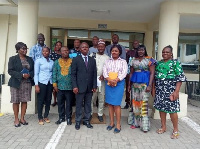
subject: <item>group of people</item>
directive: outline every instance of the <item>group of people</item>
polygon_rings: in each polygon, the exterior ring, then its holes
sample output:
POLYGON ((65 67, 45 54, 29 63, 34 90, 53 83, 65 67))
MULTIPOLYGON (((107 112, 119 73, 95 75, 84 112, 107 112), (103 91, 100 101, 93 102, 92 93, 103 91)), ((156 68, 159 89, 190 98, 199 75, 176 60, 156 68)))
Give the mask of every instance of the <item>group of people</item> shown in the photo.
POLYGON ((27 52, 27 45, 19 41, 15 46, 17 55, 9 58, 8 71, 11 77, 8 84, 11 92, 11 103, 13 103, 13 109, 15 117, 14 126, 29 125, 24 118, 27 106, 27 102, 31 100, 31 86, 35 85, 35 90, 37 94, 38 122, 40 125, 44 125, 44 122, 49 123, 50 121, 48 117, 52 98, 52 91, 54 96, 54 101, 53 106, 58 105, 59 120, 55 124, 60 124, 66 120, 68 125, 72 125, 72 105, 76 103, 75 126, 76 131, 80 129, 81 121, 88 128, 93 128, 90 122, 93 111, 93 104, 98 97, 98 118, 100 122, 104 122, 103 115, 104 103, 108 103, 110 124, 105 128, 109 131, 114 128, 114 133, 119 133, 121 130, 121 104, 124 92, 124 87, 126 87, 126 104, 125 108, 131 106, 131 115, 128 122, 132 129, 139 128, 145 132, 150 131, 150 123, 148 113, 148 103, 151 92, 155 97, 154 104, 154 108, 159 110, 161 119, 161 127, 157 131, 158 135, 166 132, 166 113, 170 113, 174 129, 171 138, 178 138, 178 117, 177 112, 180 112, 179 93, 182 81, 186 81, 180 62, 173 58, 173 50, 171 46, 164 47, 162 54, 163 60, 157 61, 148 55, 145 45, 140 45, 136 39, 133 43, 133 50, 126 51, 124 47, 119 44, 119 37, 116 33, 112 37, 112 44, 107 46, 104 40, 100 39, 96 36, 93 37, 93 47, 91 47, 85 42, 81 43, 79 39, 74 40, 74 48, 70 50, 66 46, 62 46, 62 42, 56 42, 54 51, 51 51, 44 43, 45 39, 43 34, 38 34, 38 43, 30 49, 30 57, 26 56, 27 52), (18 118, 19 108, 21 102, 21 119, 18 118), (116 124, 115 126, 114 115, 116 116, 116 124), (43 108, 45 109, 43 115, 43 108))

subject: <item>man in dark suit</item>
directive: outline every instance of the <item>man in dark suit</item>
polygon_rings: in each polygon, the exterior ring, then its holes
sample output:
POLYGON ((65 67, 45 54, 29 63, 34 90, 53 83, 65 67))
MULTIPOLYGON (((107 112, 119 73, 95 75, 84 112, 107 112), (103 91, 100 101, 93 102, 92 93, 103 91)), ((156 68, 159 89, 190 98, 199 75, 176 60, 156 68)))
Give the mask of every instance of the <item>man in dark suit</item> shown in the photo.
POLYGON ((96 92, 97 84, 97 75, 96 62, 94 59, 94 58, 88 56, 87 54, 89 50, 89 45, 85 42, 83 42, 80 47, 81 53, 82 54, 73 59, 72 64, 72 83, 73 91, 76 95, 76 119, 75 129, 78 130, 80 129, 80 125, 82 117, 82 105, 84 101, 84 110, 83 125, 86 125, 87 128, 93 128, 93 126, 91 125, 89 120, 91 115, 91 103, 93 92, 96 92))

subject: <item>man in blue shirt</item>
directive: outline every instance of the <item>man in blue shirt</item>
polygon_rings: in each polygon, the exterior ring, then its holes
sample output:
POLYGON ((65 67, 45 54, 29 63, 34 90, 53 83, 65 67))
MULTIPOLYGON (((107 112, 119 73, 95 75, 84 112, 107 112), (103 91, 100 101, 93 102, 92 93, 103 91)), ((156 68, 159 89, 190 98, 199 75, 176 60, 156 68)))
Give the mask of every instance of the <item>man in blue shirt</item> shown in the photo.
POLYGON ((70 49, 69 57, 73 59, 74 58, 78 56, 79 55, 81 55, 80 48, 79 50, 80 46, 80 40, 79 39, 75 39, 74 42, 74 48, 72 49, 70 49))
POLYGON ((119 36, 116 34, 115 33, 112 37, 112 42, 113 44, 106 46, 106 48, 104 54, 108 55, 110 58, 111 56, 110 50, 111 48, 114 44, 117 44, 121 46, 122 50, 122 55, 121 53, 120 58, 127 60, 126 59, 126 52, 125 47, 119 44, 118 44, 119 40, 119 36))
POLYGON ((99 38, 96 36, 94 36, 92 40, 93 47, 90 47, 89 50, 88 55, 90 55, 92 53, 97 53, 98 52, 97 45, 98 47, 99 38))
POLYGON ((39 58, 43 57, 42 54, 42 48, 47 46, 44 44, 45 38, 43 34, 41 33, 39 33, 37 37, 37 39, 38 43, 31 48, 30 51, 29 56, 32 57, 32 58, 34 62, 39 58))

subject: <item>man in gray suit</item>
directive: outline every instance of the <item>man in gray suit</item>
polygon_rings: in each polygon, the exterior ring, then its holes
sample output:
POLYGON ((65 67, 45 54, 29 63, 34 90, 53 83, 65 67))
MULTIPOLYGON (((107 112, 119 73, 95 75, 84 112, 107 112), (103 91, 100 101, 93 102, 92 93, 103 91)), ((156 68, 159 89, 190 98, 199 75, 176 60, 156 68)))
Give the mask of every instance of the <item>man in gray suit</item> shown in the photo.
POLYGON ((73 59, 72 64, 72 83, 73 91, 76 95, 76 119, 75 129, 78 130, 80 129, 80 125, 82 117, 82 105, 84 101, 84 110, 83 125, 86 125, 87 128, 93 128, 93 126, 91 125, 89 120, 91 115, 91 104, 93 92, 96 92, 97 86, 97 75, 96 62, 94 59, 94 58, 88 56, 89 46, 86 42, 83 42, 80 47, 81 55, 78 56, 73 59))

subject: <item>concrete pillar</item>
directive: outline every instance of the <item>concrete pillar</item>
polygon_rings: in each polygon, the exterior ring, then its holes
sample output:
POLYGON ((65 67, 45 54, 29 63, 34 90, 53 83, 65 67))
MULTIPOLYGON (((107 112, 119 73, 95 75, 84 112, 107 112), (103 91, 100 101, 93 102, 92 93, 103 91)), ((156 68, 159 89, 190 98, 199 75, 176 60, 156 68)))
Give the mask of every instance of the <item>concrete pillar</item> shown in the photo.
POLYGON ((43 31, 45 38, 45 44, 50 48, 51 48, 50 45, 50 27, 49 26, 45 26, 43 27, 43 31))
POLYGON ((177 58, 177 48, 178 44, 179 26, 180 15, 177 11, 177 7, 178 9, 177 3, 175 3, 172 1, 166 1, 161 4, 160 12, 159 25, 159 31, 158 48, 158 60, 162 59, 162 50, 165 46, 170 45, 172 46, 174 50, 173 51, 174 58, 177 58))
MULTIPOLYGON (((29 47, 30 47, 36 44, 37 35, 38 29, 38 0, 28 0, 30 1, 24 0, 18 0, 18 22, 17 35, 17 39, 18 43, 20 41, 25 43, 29 47)), ((10 101, 10 87, 6 84, 2 86, 1 108, 1 112, 4 113, 13 113, 12 106, 9 101, 10 101)), ((36 108, 35 91, 33 86, 31 97, 31 102, 28 102, 27 114, 33 114, 36 112, 36 108)))
POLYGON ((147 31, 145 32, 144 45, 146 46, 148 55, 150 56, 154 55, 152 54, 154 49, 153 48, 153 41, 154 43, 153 38, 153 31, 147 31))
POLYGON ((17 39, 18 43, 20 41, 26 43, 29 48, 36 44, 38 31, 38 2, 40 1, 36 0, 18 0, 18 28, 17 39))

